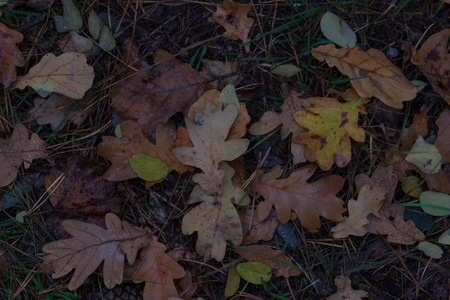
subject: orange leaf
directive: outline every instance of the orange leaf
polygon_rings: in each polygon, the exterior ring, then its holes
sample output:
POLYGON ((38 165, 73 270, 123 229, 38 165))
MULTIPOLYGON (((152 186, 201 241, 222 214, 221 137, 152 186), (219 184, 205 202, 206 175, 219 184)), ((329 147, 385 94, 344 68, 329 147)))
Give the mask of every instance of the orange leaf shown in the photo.
POLYGON ((266 175, 260 169, 251 184, 252 190, 260 195, 264 196, 265 201, 259 203, 257 210, 257 216, 260 221, 264 220, 269 214, 272 206, 275 206, 278 218, 283 224, 290 220, 291 210, 295 211, 302 225, 310 232, 317 232, 321 225, 319 215, 339 223, 342 219, 342 213, 346 210, 343 206, 345 203, 334 195, 341 190, 344 183, 344 179, 336 175, 330 175, 311 183, 306 182, 313 174, 317 167, 315 164, 310 164, 294 171, 289 177, 282 179, 276 179, 281 176, 283 169, 279 166, 274 166, 266 175))
POLYGON ((2 23, 0 23, 0 43, 1 47, 0 56, 0 79, 3 83, 5 87, 9 87, 11 83, 16 80, 16 66, 22 67, 25 63, 25 61, 20 50, 15 44, 22 42, 23 36, 20 32, 11 29, 2 23))

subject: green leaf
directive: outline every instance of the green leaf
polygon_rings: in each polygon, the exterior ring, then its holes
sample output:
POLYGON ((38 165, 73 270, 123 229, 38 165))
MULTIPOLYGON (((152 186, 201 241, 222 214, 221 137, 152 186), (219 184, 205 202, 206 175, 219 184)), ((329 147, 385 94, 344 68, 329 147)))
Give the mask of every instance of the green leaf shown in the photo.
POLYGON ((129 160, 132 169, 138 177, 147 181, 156 181, 161 179, 168 175, 168 166, 164 162, 159 159, 145 154, 140 153, 132 156, 129 160))
POLYGON ((425 191, 420 196, 420 204, 423 204, 422 209, 427 213, 434 216, 445 216, 450 214, 450 196, 444 193, 429 191, 425 191), (425 205, 439 206, 437 207, 430 207, 425 205))
POLYGON ((109 27, 104 25, 101 30, 100 32, 99 41, 99 47, 105 51, 111 51, 116 46, 116 42, 113 36, 109 27))
POLYGON ((89 39, 80 35, 75 31, 70 31, 71 36, 72 40, 74 43, 75 48, 77 52, 86 52, 90 50, 93 46, 93 42, 89 39))
POLYGON ((412 80, 411 83, 412 84, 417 87, 417 92, 419 92, 425 88, 428 84, 420 80, 412 80))
POLYGON ((122 136, 121 123, 119 123, 115 128, 115 134, 117 138, 122 138, 122 136))
POLYGON ((260 285, 262 283, 261 279, 266 282, 270 280, 271 276, 272 276, 270 267, 264 264, 257 262, 247 262, 245 263, 241 263, 237 265, 237 271, 242 278, 247 281, 251 283, 260 285))
POLYGON ((279 66, 272 71, 273 74, 289 77, 293 76, 297 74, 301 71, 297 66, 290 64, 285 64, 279 66))
POLYGON ((418 138, 406 157, 405 160, 413 164, 419 168, 422 172, 429 174, 437 174, 441 168, 442 158, 436 146, 428 143, 424 140, 422 136, 418 136, 418 138))
POLYGON ((421 193, 423 192, 423 189, 419 186, 422 180, 419 178, 415 176, 408 176, 404 182, 402 184, 402 189, 404 193, 409 195, 410 196, 415 198, 419 198, 421 193))
POLYGON ((62 0, 63 6, 63 16, 54 16, 55 25, 58 32, 63 33, 61 32, 78 31, 83 25, 83 20, 81 16, 80 12, 76 6, 74 5, 73 0, 62 0))
POLYGON ((422 251, 428 256, 435 259, 439 259, 441 258, 443 254, 443 250, 438 246, 432 243, 426 241, 419 243, 418 248, 418 249, 422 251))
POLYGON ((226 285, 224 294, 225 298, 233 296, 235 294, 239 287, 241 277, 240 276, 235 266, 233 266, 228 273, 228 277, 226 285))
POLYGON ((327 11, 322 17, 320 23, 320 27, 322 32, 325 37, 340 46, 344 48, 351 48, 355 47, 356 43, 356 36, 352 29, 348 26, 349 25, 333 13, 327 11))
POLYGON ((441 235, 438 240, 438 244, 439 243, 447 245, 450 245, 450 228, 448 229, 443 233, 441 235))
POLYGON ((89 16, 88 21, 88 25, 89 31, 93 37, 93 38, 97 40, 99 37, 101 29, 104 24, 103 23, 96 13, 92 10, 89 16))

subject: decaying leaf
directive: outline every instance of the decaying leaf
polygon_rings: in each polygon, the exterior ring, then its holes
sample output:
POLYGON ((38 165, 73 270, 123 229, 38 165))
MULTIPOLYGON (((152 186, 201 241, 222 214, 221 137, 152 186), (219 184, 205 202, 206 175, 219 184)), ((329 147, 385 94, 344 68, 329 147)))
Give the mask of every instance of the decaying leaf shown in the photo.
POLYGON ((434 144, 438 150, 442 157, 442 164, 450 163, 450 109, 446 108, 439 116, 436 121, 436 125, 437 125, 439 129, 436 140, 435 140, 434 144))
POLYGON ((54 19, 57 30, 59 32, 78 31, 83 25, 83 20, 80 12, 73 2, 73 0, 62 0, 63 8, 63 16, 54 16, 54 19))
POLYGON ((345 179, 336 175, 331 175, 311 183, 306 182, 313 174, 318 166, 310 164, 294 171, 289 177, 282 179, 278 179, 281 175, 283 171, 279 165, 274 167, 265 175, 263 170, 259 170, 251 184, 251 187, 254 192, 264 197, 265 201, 259 203, 257 210, 257 216, 259 220, 264 220, 269 214, 272 206, 275 206, 278 218, 283 224, 290 220, 291 210, 294 210, 302 225, 310 232, 317 232, 321 225, 319 215, 339 223, 342 219, 342 213, 346 210, 343 206, 345 203, 334 195, 342 188, 345 179))
POLYGON ((141 153, 158 158, 168 165, 169 171, 175 170, 181 174, 192 169, 179 161, 171 152, 175 145, 176 136, 174 131, 169 127, 158 126, 155 135, 156 144, 152 144, 144 135, 139 125, 132 121, 126 121, 121 124, 122 137, 118 138, 110 136, 103 136, 103 141, 97 146, 97 153, 112 163, 111 167, 107 170, 103 177, 108 180, 113 181, 122 181, 138 177, 132 169, 128 160, 135 154, 141 153))
POLYGON ((427 78, 430 83, 437 92, 445 99, 448 104, 450 104, 450 55, 448 52, 448 43, 450 36, 450 29, 447 28, 435 34, 433 34, 411 58, 411 62, 417 66, 427 78))
POLYGON ((224 33, 224 37, 232 40, 236 40, 240 39, 243 43, 247 43, 244 47, 246 53, 250 53, 250 46, 248 37, 251 27, 254 23, 254 19, 246 17, 251 9, 251 4, 242 4, 235 2, 232 0, 224 0, 222 5, 217 6, 217 11, 212 15, 213 19, 225 28, 226 32, 224 33), (227 18, 229 15, 233 16, 233 20, 230 23, 227 18))
POLYGON ((327 299, 332 300, 362 300, 363 297, 367 297, 368 296, 367 292, 366 292, 362 290, 354 290, 351 286, 351 282, 350 278, 346 277, 344 275, 340 275, 336 277, 334 282, 337 287, 338 291, 327 299))
POLYGON ((53 94, 47 99, 37 98, 33 100, 34 107, 29 112, 30 117, 36 120, 37 124, 42 125, 47 124, 51 125, 52 130, 56 130, 60 125, 63 126, 68 122, 72 122, 77 125, 80 125, 85 119, 96 107, 87 105, 91 97, 85 96, 81 101, 77 102, 68 97, 58 94, 53 94))
POLYGON ((321 62, 326 61, 330 67, 336 66, 342 74, 354 79, 350 81, 353 87, 360 96, 364 98, 376 97, 387 105, 396 108, 402 108, 402 102, 411 100, 415 98, 417 91, 416 87, 405 77, 400 69, 391 63, 381 51, 374 49, 370 49, 365 52, 358 47, 337 49, 334 44, 327 44, 312 49, 312 55, 321 62))
POLYGON ((363 186, 367 185, 371 187, 371 188, 376 187, 382 187, 387 190, 386 197, 386 204, 390 205, 393 199, 398 182, 397 177, 393 172, 393 167, 391 166, 385 167, 379 165, 370 177, 366 174, 361 173, 361 174, 356 175, 355 180, 355 184, 358 194, 363 186))
POLYGON ((356 44, 356 35, 346 22, 341 19, 333 13, 328 11, 322 17, 320 22, 320 26, 321 30, 325 37, 340 46, 346 48, 353 48, 356 44))
POLYGON ((302 273, 298 268, 294 268, 287 264, 292 264, 292 259, 285 255, 282 251, 274 249, 268 246, 258 245, 251 245, 244 248, 249 248, 249 250, 242 248, 236 248, 234 252, 244 258, 248 261, 253 262, 259 262, 271 267, 272 273, 279 277, 282 276, 286 278, 293 276, 298 276, 302 273), (278 258, 276 260, 271 257, 273 257, 278 258))
POLYGON ((240 83, 243 78, 243 74, 239 74, 239 62, 224 62, 205 59, 202 59, 202 71, 206 76, 216 80, 209 82, 205 83, 205 90, 209 90, 214 89, 221 90, 228 84, 232 84, 236 86, 240 83))
POLYGON ((419 177, 413 176, 408 176, 404 182, 402 184, 402 189, 404 193, 410 196, 415 198, 419 198, 421 193, 423 192, 423 190, 421 186, 420 187, 422 181, 419 177))
POLYGON ((231 127, 238 113, 238 108, 234 105, 229 105, 222 111, 222 105, 215 106, 209 101, 204 110, 196 110, 195 123, 188 118, 184 118, 188 130, 189 136, 195 147, 179 147, 172 150, 174 154, 182 163, 200 168, 205 173, 198 173, 193 176, 193 180, 200 185, 205 192, 210 195, 215 195, 220 194, 221 190, 220 186, 224 172, 218 169, 220 161, 230 161, 235 159, 245 152, 250 141, 246 139, 237 139, 225 141, 231 127))
POLYGON ((130 77, 119 82, 113 86, 110 95, 112 99, 111 105, 117 110, 122 118, 131 119, 136 119, 144 132, 147 133, 153 132, 159 124, 164 125, 169 118, 177 112, 182 111, 186 116, 190 106, 195 99, 200 85, 206 81, 202 74, 193 69, 189 64, 178 62, 174 56, 163 50, 158 49, 154 53, 153 57, 156 67, 153 69, 148 68, 144 70, 144 65, 141 65, 139 71, 130 77))
POLYGON ((47 158, 46 147, 46 143, 35 133, 33 133, 30 138, 27 128, 21 124, 16 124, 10 138, 6 139, 0 139, 0 187, 3 187, 11 183, 16 178, 19 168, 23 162, 25 168, 27 169, 31 166, 31 162, 35 159, 43 158, 47 158))
POLYGON ((121 221, 116 215, 110 213, 105 216, 106 229, 93 224, 86 223, 75 220, 65 220, 62 227, 73 237, 49 243, 43 246, 43 251, 50 254, 44 257, 44 261, 41 265, 41 269, 48 272, 54 270, 52 278, 56 279, 68 274, 72 269, 76 269, 68 285, 69 290, 74 290, 81 286, 85 279, 93 273, 103 261, 103 274, 105 286, 111 289, 117 284, 121 284, 123 277, 123 268, 126 256, 129 264, 133 265, 137 257, 138 250, 149 244, 151 234, 147 233, 144 229, 134 227, 125 221, 121 221))
POLYGON ((20 50, 15 44, 22 42, 24 36, 19 32, 9 28, 1 22, 0 24, 0 49, 1 47, 0 56, 0 79, 5 87, 9 87, 11 83, 16 80, 16 67, 20 67, 24 65, 25 61, 20 50))
POLYGON ((274 234, 277 229, 279 222, 274 211, 271 211, 266 219, 259 221, 254 210, 250 209, 246 209, 244 210, 239 210, 238 212, 241 222, 244 234, 243 243, 242 241, 241 245, 247 245, 254 244, 262 240, 264 241, 268 241, 272 240, 274 234))
MULTIPOLYGON (((259 121, 255 123, 249 128, 249 132, 253 135, 263 135, 273 130, 280 125, 282 125, 281 130, 281 139, 286 139, 291 132, 293 137, 295 137, 306 131, 302 127, 298 125, 293 116, 297 111, 301 110, 303 106, 307 105, 304 99, 299 98, 300 94, 294 90, 290 90, 288 95, 285 98, 284 103, 281 107, 282 112, 278 113, 274 111, 269 111, 265 112, 259 121)), ((291 146, 291 151, 294 157, 293 161, 295 165, 306 161, 304 154, 304 145, 292 143, 291 146)))
POLYGON ((194 203, 203 202, 191 210, 183 217, 182 224, 182 230, 183 234, 189 235, 197 231, 198 237, 196 245, 196 249, 199 255, 204 256, 205 261, 213 258, 220 262, 224 258, 226 247, 226 240, 236 245, 241 244, 243 237, 243 233, 239 217, 233 204, 249 205, 249 198, 244 198, 245 192, 238 187, 232 186, 231 179, 235 171, 225 163, 223 161, 220 165, 220 171, 224 172, 222 187, 222 195, 217 194, 210 197, 200 186, 196 186, 190 196, 189 203, 194 203))
POLYGON ((294 118, 299 125, 308 129, 309 131, 298 136, 294 137, 294 142, 306 145, 305 156, 310 162, 317 162, 322 170, 329 170, 333 164, 334 159, 339 167, 345 167, 349 162, 351 158, 351 138, 359 142, 363 142, 365 138, 365 131, 358 126, 358 113, 366 114, 365 110, 363 106, 363 99, 356 99, 350 102, 342 103, 333 98, 314 97, 305 99, 311 106, 305 107, 294 114, 294 118))
POLYGON ((136 272, 133 277, 134 282, 146 282, 143 294, 143 298, 146 300, 152 300, 167 299, 170 297, 177 297, 178 293, 173 282, 174 279, 182 279, 185 275, 185 271, 178 263, 165 253, 167 247, 163 244, 158 242, 156 237, 153 236, 150 243, 142 250, 141 257, 143 261, 136 272))
POLYGON ((270 280, 271 276, 272 276, 270 267, 262 263, 256 262, 247 262, 245 263, 241 263, 237 265, 236 269, 240 276, 245 280, 249 282, 254 284, 261 285, 263 280, 266 282, 270 280))
POLYGON ((385 196, 387 191, 385 188, 376 186, 371 188, 369 185, 364 185, 359 192, 357 200, 350 199, 348 203, 348 208, 349 216, 344 218, 339 224, 331 229, 334 238, 344 238, 350 235, 361 236, 365 235, 368 231, 363 226, 369 223, 367 218, 369 214, 379 216, 378 212, 381 208, 385 200, 385 196))
POLYGON ((419 136, 411 149, 408 153, 405 158, 406 161, 416 166, 423 172, 427 174, 436 174, 440 171, 442 163, 442 158, 437 148, 432 144, 427 143, 420 134, 419 136))
POLYGON ((179 286, 180 290, 180 295, 182 295, 185 300, 193 300, 193 296, 198 288, 198 284, 192 280, 192 275, 190 271, 186 270, 185 272, 185 276, 178 281, 177 284, 179 286))
POLYGON ((57 57, 51 53, 46 54, 37 64, 30 69, 27 75, 19 77, 13 86, 13 89, 18 88, 23 90, 26 86, 30 86, 42 97, 46 97, 53 92, 59 93, 74 99, 81 99, 87 90, 93 85, 94 73, 93 67, 87 64, 86 56, 81 53, 76 53, 71 52, 64 53, 57 57))

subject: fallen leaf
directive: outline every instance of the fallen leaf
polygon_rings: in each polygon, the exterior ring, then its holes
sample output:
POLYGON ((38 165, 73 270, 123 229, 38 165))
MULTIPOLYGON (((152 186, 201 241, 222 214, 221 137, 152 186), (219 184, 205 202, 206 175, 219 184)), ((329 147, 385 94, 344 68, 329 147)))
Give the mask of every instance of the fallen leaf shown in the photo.
POLYGON ((143 294, 143 298, 146 300, 153 300, 166 299, 178 296, 178 293, 173 282, 174 279, 182 279, 185 275, 185 271, 177 262, 168 256, 165 252, 168 248, 163 244, 158 242, 156 237, 153 236, 150 243, 142 250, 141 257, 143 261, 133 277, 133 281, 137 283, 144 281, 146 282, 143 294))
POLYGON ((346 48, 351 48, 355 47, 357 39, 356 40, 356 35, 346 22, 333 13, 328 11, 322 17, 320 21, 320 27, 322 32, 325 37, 340 46, 346 48))
POLYGON ((420 196, 420 204, 424 205, 421 208, 428 214, 435 216, 445 216, 450 215, 450 195, 438 192, 428 191, 424 191, 420 196), (439 206, 437 207, 431 207, 433 206, 439 206))
POLYGON ((159 159, 142 153, 139 153, 132 156, 129 160, 130 165, 132 169, 138 177, 147 181, 157 181, 162 179, 166 177, 169 172, 168 167, 164 162, 159 159))
POLYGON ((448 52, 448 43, 450 36, 450 29, 447 28, 435 34, 433 34, 411 58, 411 62, 417 66, 421 72, 425 75, 432 86, 446 101, 450 105, 450 92, 449 88, 450 82, 450 55, 448 52))
POLYGON ((344 103, 340 103, 337 99, 331 98, 314 97, 305 99, 311 106, 305 107, 294 114, 294 118, 299 125, 308 129, 309 131, 294 137, 294 142, 306 145, 305 156, 309 161, 313 162, 317 161, 321 169, 325 170, 329 170, 333 164, 334 159, 339 167, 345 167, 349 162, 351 158, 351 138, 359 142, 363 142, 365 138, 365 131, 358 126, 358 113, 366 114, 362 99, 356 99, 350 102, 344 103))
POLYGON ((271 276, 272 276, 270 267, 262 263, 256 262, 247 262, 245 263, 241 263, 237 265, 236 269, 240 276, 245 280, 249 282, 254 284, 261 285, 263 280, 266 282, 270 280, 271 276))
POLYGON ((380 219, 373 215, 368 215, 369 224, 365 225, 365 227, 370 233, 382 235, 387 235, 387 242, 407 245, 411 245, 424 240, 425 236, 415 225, 412 220, 404 221, 403 214, 405 207, 400 204, 394 203, 388 207, 384 207, 379 211, 380 219))
POLYGON ((23 89, 27 86, 31 86, 41 97, 46 97, 53 92, 59 93, 74 99, 81 99, 87 90, 92 86, 95 74, 92 66, 87 64, 86 56, 81 53, 70 53, 64 53, 57 57, 51 53, 46 54, 37 64, 30 69, 27 75, 19 77, 12 87, 14 89, 16 88, 23 89))
POLYGON ((344 276, 344 275, 340 275, 336 277, 334 282, 337 287, 338 291, 334 294, 327 298, 330 300, 360 300, 364 297, 368 296, 367 292, 366 292, 362 290, 354 290, 351 286, 351 282, 350 278, 344 276))
POLYGON ((54 228, 56 233, 60 236, 64 236, 64 231, 61 224, 65 219, 74 218, 78 218, 100 226, 104 226, 104 217, 106 213, 110 213, 119 214, 121 210, 121 203, 123 199, 119 195, 120 187, 115 183, 106 181, 102 176, 105 169, 93 161, 81 156, 73 156, 68 159, 67 166, 61 169, 52 168, 45 178, 45 188, 51 193, 50 200, 55 212, 45 219, 48 224, 53 224, 48 228, 54 228), (59 184, 50 189, 51 185, 57 180, 60 175, 64 175, 64 180, 59 184))
POLYGON ((83 25, 83 20, 80 12, 76 6, 73 2, 73 0, 62 0, 63 8, 63 16, 54 16, 54 19, 57 31, 61 33, 71 31, 78 31, 83 25))
MULTIPOLYGON (((281 139, 286 139, 291 132, 293 137, 295 137, 306 131, 302 127, 298 125, 293 116, 298 111, 302 109, 306 104, 304 99, 299 98, 300 94, 294 90, 290 90, 288 95, 285 97, 284 103, 281 107, 281 114, 274 111, 268 111, 264 113, 260 120, 252 125, 249 129, 250 134, 255 135, 262 135, 268 133, 276 128, 280 125, 282 125, 281 130, 281 139)), ((293 161, 295 165, 306 161, 304 155, 304 145, 299 145, 291 142, 291 151, 294 157, 293 161)))
POLYGON ((237 264, 236 264, 231 267, 231 268, 228 273, 228 277, 227 282, 225 287, 224 296, 225 298, 233 296, 235 294, 239 287, 241 277, 240 276, 236 268, 237 264))
POLYGON ((450 228, 446 230, 446 231, 442 233, 438 239, 438 243, 444 244, 446 245, 450 245, 450 228))
POLYGON ((95 108, 94 106, 88 106, 89 101, 91 100, 90 97, 86 96, 80 101, 75 101, 68 97, 58 94, 54 94, 47 99, 37 98, 33 100, 34 107, 28 112, 31 118, 36 120, 37 124, 41 125, 50 124, 53 131, 63 126, 68 122, 72 122, 77 125, 80 125, 85 119, 95 108))
POLYGON ((111 104, 119 113, 122 118, 131 119, 136 119, 144 133, 154 132, 158 124, 164 125, 169 118, 177 112, 181 111, 186 115, 191 104, 196 97, 200 85, 206 81, 202 74, 193 69, 189 64, 178 62, 174 56, 163 50, 159 49, 155 51, 153 56, 155 67, 154 69, 146 68, 141 64, 139 71, 114 85, 110 93, 112 100, 111 104))
POLYGON ((31 162, 35 159, 43 158, 47 158, 46 147, 46 143, 34 132, 29 139, 28 129, 23 124, 16 124, 10 138, 6 139, 0 139, 0 187, 4 187, 13 182, 17 175, 18 171, 23 161, 23 163, 26 170, 31 166, 31 162))
POLYGON ((259 262, 264 264, 270 267, 273 274, 278 277, 282 276, 286 278, 293 276, 298 276, 302 273, 298 268, 294 268, 288 264, 292 265, 292 259, 285 255, 282 251, 274 249, 268 246, 258 245, 251 245, 244 248, 237 248, 233 251, 250 262, 259 262), (277 260, 273 259, 274 256, 277 260))
POLYGON ((418 244, 418 248, 419 250, 424 252, 424 254, 431 258, 435 259, 439 259, 441 258, 443 254, 443 250, 437 245, 434 244, 426 241, 424 241, 418 244))
POLYGON ((197 283, 193 283, 192 279, 192 275, 190 271, 186 270, 185 272, 185 276, 178 281, 178 285, 181 290, 179 295, 182 295, 185 300, 189 300, 193 299, 193 296, 197 289, 198 285, 197 283))
POLYGON ((202 59, 202 73, 206 75, 206 77, 214 79, 213 81, 205 83, 205 91, 213 89, 221 90, 228 84, 232 84, 236 86, 241 82, 243 78, 243 74, 239 74, 239 62, 224 62, 205 59, 202 59))
POLYGON ((22 42, 24 36, 19 32, 9 28, 1 22, 0 24, 0 46, 1 50, 0 55, 0 79, 5 87, 9 87, 11 83, 16 80, 16 67, 22 67, 25 63, 25 61, 20 50, 15 44, 22 42))
POLYGON ((367 218, 370 213, 378 217, 379 216, 378 212, 381 208, 385 200, 385 196, 387 191, 385 188, 376 186, 371 188, 369 185, 364 185, 359 192, 357 200, 350 199, 348 203, 348 208, 349 217, 345 216, 341 222, 331 229, 334 238, 345 238, 351 235, 358 236, 362 236, 366 234, 368 230, 363 226, 369 223, 367 218))
POLYGON ((422 136, 419 136, 411 149, 406 156, 405 159, 407 162, 411 163, 417 167, 423 172, 427 174, 436 174, 440 171, 442 163, 442 158, 437 148, 433 145, 428 143, 424 140, 422 136))
POLYGON ((376 187, 382 187, 387 190, 386 197, 386 204, 390 205, 394 197, 395 191, 398 183, 397 176, 393 172, 393 166, 384 167, 382 166, 378 166, 371 176, 362 173, 355 176, 355 184, 358 194, 364 185, 369 185, 371 188, 376 187))
POLYGON ((205 173, 198 173, 193 176, 194 182, 198 183, 207 194, 211 195, 220 194, 220 186, 224 172, 218 169, 220 161, 231 161, 242 155, 246 150, 249 144, 249 140, 245 139, 235 139, 228 141, 225 140, 238 113, 238 108, 234 105, 229 105, 222 111, 222 105, 215 106, 209 101, 204 110, 196 110, 195 123, 188 118, 184 118, 188 130, 189 136, 195 147, 179 147, 172 150, 175 156, 184 164, 200 168, 205 173))
POLYGON ((420 185, 422 181, 419 177, 413 176, 408 176, 404 182, 402 184, 402 189, 404 193, 411 197, 418 198, 420 197, 420 195, 423 191, 423 190, 420 186, 420 185))
POLYGON ((434 145, 438 150, 442 157, 442 164, 450 163, 450 109, 446 108, 439 116, 437 120, 436 119, 436 124, 439 128, 436 140, 435 139, 434 145))
POLYGON ((342 219, 342 213, 346 210, 343 206, 344 202, 335 195, 343 186, 345 180, 341 177, 336 175, 327 176, 311 183, 306 182, 314 173, 317 167, 313 163, 296 170, 286 178, 282 179, 276 179, 281 176, 283 169, 279 166, 274 166, 266 175, 263 170, 258 170, 254 179, 251 184, 251 187, 254 192, 264 197, 265 201, 259 203, 257 210, 257 216, 260 221, 264 220, 269 214, 272 206, 275 206, 277 216, 281 223, 285 223, 290 220, 291 210, 294 210, 303 227, 312 232, 317 232, 321 225, 319 215, 339 223, 342 219))
POLYGON ((241 245, 247 245, 254 244, 262 240, 264 241, 268 241, 272 240, 274 234, 277 228, 279 222, 274 211, 270 211, 269 216, 262 221, 259 221, 254 210, 250 209, 246 209, 244 210, 239 210, 238 212, 241 222, 244 233, 244 237, 241 245))
POLYGON ((92 40, 86 37, 79 35, 78 32, 74 31, 70 31, 71 38, 73 42, 76 52, 87 52, 91 50, 94 44, 93 44, 92 40))
POLYGON ((350 81, 353 87, 362 98, 376 97, 389 106, 396 108, 402 108, 402 102, 411 100, 415 98, 417 91, 416 87, 405 77, 400 69, 391 63, 381 51, 374 49, 370 49, 365 52, 358 47, 337 49, 334 44, 327 44, 312 49, 312 55, 317 59, 322 62, 326 60, 328 65, 332 67, 336 66, 340 72, 352 79, 350 81))
POLYGON ((43 257, 44 261, 41 265, 42 270, 47 272, 54 270, 51 278, 56 279, 68 274, 72 269, 76 269, 68 285, 69 290, 74 290, 81 286, 87 277, 91 275, 99 266, 103 261, 103 274, 105 286, 111 289, 117 284, 121 284, 123 277, 123 268, 126 256, 129 264, 133 265, 137 257, 138 250, 149 244, 151 235, 141 228, 134 227, 125 221, 121 221, 116 215, 109 213, 105 216, 106 229, 93 224, 86 223, 76 220, 65 220, 62 227, 73 237, 49 243, 43 246, 43 251, 50 254, 43 257))
POLYGON ((193 169, 183 164, 173 155, 171 151, 175 146, 176 137, 174 131, 169 127, 158 126, 155 135, 156 144, 152 144, 144 135, 139 125, 132 121, 126 121, 121 124, 122 137, 118 138, 110 136, 103 136, 103 140, 97 147, 97 153, 112 163, 111 167, 107 170, 103 176, 106 179, 112 181, 122 181, 138 177, 132 169, 129 160, 135 154, 141 153, 158 158, 168 165, 169 171, 175 170, 181 174, 193 169))
POLYGON ((199 185, 195 186, 190 196, 188 204, 202 202, 185 214, 182 221, 182 230, 183 234, 188 235, 198 232, 198 237, 196 245, 196 249, 199 255, 204 256, 204 261, 208 261, 211 257, 221 262, 225 256, 226 246, 226 241, 230 241, 233 244, 237 245, 241 244, 243 237, 242 229, 239 217, 233 204, 249 205, 250 199, 247 197, 242 204, 241 200, 246 193, 238 187, 234 187, 230 181, 235 171, 225 163, 223 161, 220 165, 220 171, 224 172, 222 187, 222 195, 217 194, 212 196, 207 194, 199 185))
POLYGON ((252 26, 254 22, 254 19, 246 17, 252 7, 248 4, 243 4, 235 2, 232 0, 224 0, 222 5, 218 5, 216 12, 214 12, 212 16, 214 20, 224 27, 226 31, 223 35, 224 37, 232 40, 236 40, 240 39, 244 44, 245 42, 244 48, 246 53, 250 53, 250 46, 249 42, 248 35, 252 26), (234 18, 228 22, 230 14, 234 18))
POLYGON ((271 72, 274 74, 279 75, 287 77, 291 77, 297 74, 301 71, 297 66, 290 64, 285 64, 277 67, 271 72))

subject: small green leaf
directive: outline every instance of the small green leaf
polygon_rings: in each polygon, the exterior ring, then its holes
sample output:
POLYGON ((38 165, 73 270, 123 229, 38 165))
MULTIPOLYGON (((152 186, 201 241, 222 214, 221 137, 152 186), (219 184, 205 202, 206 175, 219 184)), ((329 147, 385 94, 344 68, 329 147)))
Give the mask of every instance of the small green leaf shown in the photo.
POLYGON ((103 23, 96 13, 92 10, 89 16, 88 21, 88 27, 91 34, 96 41, 99 37, 101 29, 104 24, 103 23))
POLYGON ((132 156, 129 160, 131 167, 138 177, 147 181, 154 181, 159 180, 167 176, 168 172, 168 166, 164 162, 159 159, 145 154, 140 153, 132 156))
POLYGON ((236 266, 233 266, 228 273, 228 277, 226 285, 224 294, 225 298, 233 296, 235 294, 239 287, 241 277, 236 269, 236 266))
POLYGON ((438 246, 432 243, 426 241, 419 243, 418 248, 418 249, 422 251, 428 256, 435 259, 439 259, 441 258, 443 254, 443 250, 438 246))
POLYGON ((349 25, 333 13, 327 11, 322 17, 320 23, 320 27, 323 34, 326 38, 342 47, 347 48, 351 48, 355 47, 356 43, 356 36, 352 29, 348 26, 349 25))
POLYGON ((115 134, 117 138, 121 138, 122 137, 121 124, 118 124, 115 128, 115 134))
POLYGON ((28 215, 27 214, 27 212, 26 211, 22 211, 18 213, 17 212, 16 219, 19 223, 24 223, 24 216, 28 215))
POLYGON ((408 176, 404 182, 402 184, 402 189, 404 193, 409 195, 410 196, 415 198, 419 198, 421 193, 423 192, 423 189, 419 186, 422 180, 419 178, 415 176, 408 176))
POLYGON ((441 235, 438 240, 439 243, 447 245, 450 245, 450 228, 448 229, 444 232, 441 235))
POLYGON ((271 276, 272 276, 270 267, 264 264, 257 262, 248 262, 244 263, 237 264, 237 271, 242 278, 247 281, 254 284, 262 284, 261 279, 266 282, 270 280, 271 276))
POLYGON ((426 205, 421 207, 427 213, 434 216, 445 216, 450 214, 450 196, 446 194, 438 192, 428 191, 424 191, 420 196, 420 204, 426 205), (431 207, 425 206, 428 205, 437 206, 439 207, 431 207))
POLYGON ((61 32, 78 31, 83 25, 83 20, 81 16, 80 12, 76 6, 74 5, 73 0, 62 0, 63 6, 63 16, 54 16, 55 25, 58 32, 63 33, 61 32))
POLYGON ((418 136, 418 138, 406 157, 405 160, 415 165, 422 171, 428 174, 438 174, 441 167, 442 158, 437 148, 433 145, 428 143, 424 140, 422 136, 418 136))
POLYGON ((422 81, 418 80, 412 80, 411 83, 412 84, 417 87, 417 92, 419 92, 425 88, 428 84, 422 81))
POLYGON ((71 37, 74 43, 75 48, 77 52, 86 52, 90 50, 93 46, 93 42, 89 39, 80 35, 75 31, 70 31, 71 37))
POLYGON ((285 64, 279 66, 272 71, 273 74, 289 77, 293 76, 297 74, 301 71, 297 66, 290 64, 285 64))
POLYGON ((101 30, 100 32, 99 41, 99 47, 105 51, 111 51, 116 46, 116 42, 113 36, 109 27, 104 25, 101 30))

